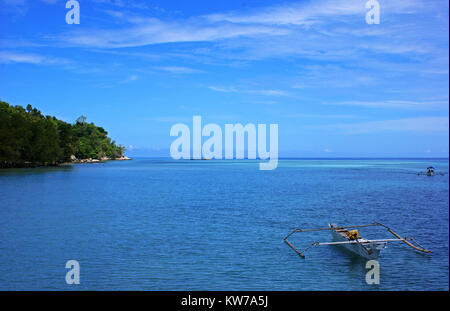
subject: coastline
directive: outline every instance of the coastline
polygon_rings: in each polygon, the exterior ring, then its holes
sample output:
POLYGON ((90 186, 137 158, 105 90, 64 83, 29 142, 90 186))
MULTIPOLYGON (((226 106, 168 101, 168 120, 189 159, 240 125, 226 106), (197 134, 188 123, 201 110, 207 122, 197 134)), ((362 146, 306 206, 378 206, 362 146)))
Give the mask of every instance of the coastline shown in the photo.
POLYGON ((63 164, 73 164, 92 163, 103 163, 107 161, 125 161, 132 160, 132 159, 124 155, 123 155, 117 158, 113 158, 103 157, 99 159, 95 158, 79 159, 78 160, 75 156, 71 156, 71 162, 67 162, 63 164))
POLYGON ((57 167, 62 165, 77 164, 101 163, 108 161, 128 161, 133 159, 123 155, 117 158, 113 158, 103 157, 99 159, 95 158, 79 159, 71 155, 71 161, 68 162, 54 163, 30 162, 26 161, 21 163, 5 162, 0 163, 0 169, 17 168, 27 168, 50 167, 57 167))

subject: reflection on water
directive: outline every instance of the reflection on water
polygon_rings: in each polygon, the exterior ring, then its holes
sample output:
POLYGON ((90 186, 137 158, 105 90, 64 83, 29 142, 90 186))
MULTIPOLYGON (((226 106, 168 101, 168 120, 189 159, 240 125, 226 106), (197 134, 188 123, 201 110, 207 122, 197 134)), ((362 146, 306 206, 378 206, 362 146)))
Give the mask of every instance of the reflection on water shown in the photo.
POLYGON ((39 174, 43 174, 59 172, 69 172, 73 170, 74 165, 70 164, 63 164, 63 165, 47 167, 25 168, 14 168, 0 169, 0 176, 9 176, 7 175, 13 176, 24 175, 39 174))

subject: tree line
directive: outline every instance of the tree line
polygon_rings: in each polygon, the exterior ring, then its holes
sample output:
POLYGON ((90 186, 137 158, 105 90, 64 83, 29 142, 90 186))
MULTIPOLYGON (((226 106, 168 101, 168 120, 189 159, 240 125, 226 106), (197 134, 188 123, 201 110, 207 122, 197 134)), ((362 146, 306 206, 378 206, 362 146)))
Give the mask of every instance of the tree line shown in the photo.
POLYGON ((98 159, 107 158, 114 159, 122 156, 125 148, 111 140, 104 129, 86 121, 86 117, 82 116, 73 124, 68 123, 51 116, 45 116, 37 109, 29 105, 25 109, 21 106, 12 106, 0 100, 0 167, 13 167, 46 165, 55 165, 65 162, 70 162, 72 154, 79 159, 98 159))

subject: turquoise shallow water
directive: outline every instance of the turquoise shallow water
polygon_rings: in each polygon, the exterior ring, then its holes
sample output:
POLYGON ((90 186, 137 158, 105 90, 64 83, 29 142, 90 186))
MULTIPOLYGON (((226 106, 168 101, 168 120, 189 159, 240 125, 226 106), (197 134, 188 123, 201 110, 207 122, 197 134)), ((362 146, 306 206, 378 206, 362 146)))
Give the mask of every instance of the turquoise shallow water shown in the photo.
MULTIPOLYGON (((256 161, 178 161, 159 159, 136 159, 132 161, 77 165, 55 168, 0 170, 0 290, 69 290, 74 289, 113 290, 449 290, 449 195, 448 160, 424 159, 410 160, 281 160, 275 171, 259 171, 256 161), (429 255, 417 253, 401 243, 392 243, 380 256, 380 285, 367 285, 365 281, 365 261, 335 246, 324 246, 308 250, 306 260, 300 259, 282 240, 292 228, 326 227, 329 221, 344 225, 362 224, 377 221, 387 224, 401 234, 413 237, 433 252, 429 255), (65 283, 65 262, 72 259, 79 260, 81 268, 81 285, 71 286, 65 283), (446 175, 430 177, 415 174, 432 164, 446 175)), ((301 249, 313 241, 330 241, 329 232, 297 235, 291 239, 301 249)), ((391 238, 388 233, 380 229, 361 229, 362 235, 369 238, 391 238)))

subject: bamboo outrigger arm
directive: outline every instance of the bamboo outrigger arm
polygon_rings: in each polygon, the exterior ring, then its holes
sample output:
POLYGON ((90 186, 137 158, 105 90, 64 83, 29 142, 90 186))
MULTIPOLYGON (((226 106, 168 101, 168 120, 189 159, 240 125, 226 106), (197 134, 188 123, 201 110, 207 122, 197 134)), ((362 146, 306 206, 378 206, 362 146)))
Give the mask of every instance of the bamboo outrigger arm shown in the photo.
POLYGON ((382 223, 377 223, 377 225, 381 226, 387 229, 390 233, 403 242, 414 249, 421 252, 427 253, 431 253, 431 251, 426 249, 422 246, 416 241, 412 238, 411 237, 406 239, 401 237, 401 236, 396 233, 390 228, 385 225, 381 224, 382 223), (412 241, 413 243, 409 242, 412 241), (412 244, 415 243, 416 245, 412 244))
POLYGON ((300 229, 298 228, 294 230, 288 235, 284 238, 286 239, 287 238, 294 233, 299 232, 306 232, 317 231, 332 230, 337 229, 356 228, 367 227, 374 226, 378 226, 382 225, 378 223, 374 223, 372 224, 359 225, 351 226, 345 226, 341 227, 341 226, 334 228, 327 227, 327 228, 308 229, 300 229))
MULTIPOLYGON (((305 259, 305 255, 294 247, 287 239, 288 238, 284 238, 284 241, 298 254, 301 258, 305 259)), ((312 246, 312 245, 313 244, 309 245, 312 246)))

